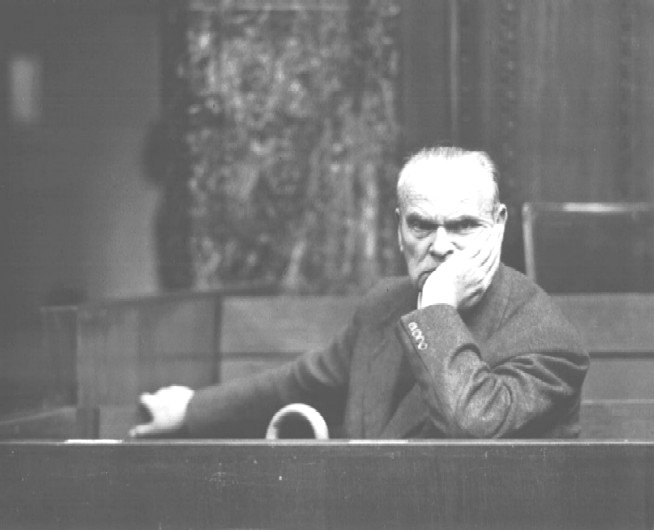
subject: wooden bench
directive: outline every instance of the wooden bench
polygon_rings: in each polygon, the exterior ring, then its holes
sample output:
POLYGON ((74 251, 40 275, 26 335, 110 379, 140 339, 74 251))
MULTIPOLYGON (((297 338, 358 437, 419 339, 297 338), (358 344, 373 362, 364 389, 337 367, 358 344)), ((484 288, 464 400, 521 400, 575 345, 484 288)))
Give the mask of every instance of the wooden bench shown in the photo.
POLYGON ((654 524, 654 443, 562 442, 313 442, 237 442, 45 443, 0 443, 0 528, 133 528, 198 529, 229 528, 373 528, 473 528, 496 529, 552 528, 561 529, 612 529, 651 528, 654 524))
MULTIPOLYGON (((303 351, 325 345, 337 330, 346 324, 356 305, 357 297, 236 296, 213 292, 170 295, 87 304, 79 307, 46 309, 43 314, 46 343, 56 376, 52 384, 53 405, 36 416, 0 421, 0 438, 34 435, 38 422, 43 421, 45 437, 60 437, 51 416, 68 419, 71 432, 88 432, 94 429, 100 437, 122 437, 132 422, 137 421, 136 397, 143 391, 152 391, 166 384, 185 384, 194 388, 247 375, 291 359, 303 351), (92 426, 80 427, 76 422, 84 420, 92 426)), ((654 439, 654 386, 651 382, 654 371, 654 295, 563 295, 555 297, 563 310, 584 336, 592 356, 591 368, 585 385, 582 424, 584 438, 654 439)))

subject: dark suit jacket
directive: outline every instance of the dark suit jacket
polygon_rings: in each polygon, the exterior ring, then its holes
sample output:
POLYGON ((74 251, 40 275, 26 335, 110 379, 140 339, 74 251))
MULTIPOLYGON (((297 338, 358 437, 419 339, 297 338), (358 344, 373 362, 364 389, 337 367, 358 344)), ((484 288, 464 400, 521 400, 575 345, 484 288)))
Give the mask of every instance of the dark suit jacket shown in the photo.
POLYGON ((462 315, 447 305, 436 305, 416 310, 417 293, 406 278, 382 281, 361 303, 350 324, 326 350, 311 352, 278 369, 249 378, 197 391, 187 409, 187 428, 193 436, 262 437, 271 415, 283 405, 293 402, 309 403, 320 410, 331 425, 339 425, 338 437, 357 438, 577 437, 581 389, 589 361, 577 334, 548 296, 519 272, 501 265, 489 288, 477 306, 462 315))

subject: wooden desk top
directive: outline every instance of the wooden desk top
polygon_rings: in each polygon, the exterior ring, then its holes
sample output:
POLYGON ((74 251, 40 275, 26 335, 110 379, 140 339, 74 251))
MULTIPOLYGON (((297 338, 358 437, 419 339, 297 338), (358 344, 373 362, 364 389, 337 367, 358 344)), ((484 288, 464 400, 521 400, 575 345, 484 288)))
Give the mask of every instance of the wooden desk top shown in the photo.
POLYGON ((0 526, 39 528, 448 528, 652 528, 654 521, 654 443, 632 442, 345 442, 285 441, 163 442, 85 442, 73 443, 22 442, 0 444, 0 526))

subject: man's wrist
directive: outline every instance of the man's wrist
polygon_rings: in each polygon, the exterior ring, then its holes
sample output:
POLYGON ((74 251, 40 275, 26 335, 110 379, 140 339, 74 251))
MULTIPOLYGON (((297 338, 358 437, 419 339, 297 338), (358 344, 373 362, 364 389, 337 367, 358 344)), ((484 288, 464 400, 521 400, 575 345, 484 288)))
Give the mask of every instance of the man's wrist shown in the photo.
POLYGON ((189 395, 186 401, 184 408, 180 430, 183 436, 190 437, 191 432, 189 425, 189 410, 191 402, 195 396, 196 390, 190 389, 189 395))
POLYGON ((419 303, 419 309, 430 306, 435 305, 447 305, 457 309, 457 303, 455 295, 444 293, 430 293, 426 296, 424 292, 420 298, 419 303))

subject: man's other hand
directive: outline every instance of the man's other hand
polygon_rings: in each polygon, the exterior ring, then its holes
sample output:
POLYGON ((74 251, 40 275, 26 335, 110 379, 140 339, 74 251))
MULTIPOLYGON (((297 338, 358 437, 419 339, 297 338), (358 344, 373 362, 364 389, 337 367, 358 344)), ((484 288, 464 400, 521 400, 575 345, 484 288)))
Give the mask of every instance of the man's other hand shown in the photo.
POLYGON ((483 231, 479 237, 479 241, 463 250, 455 252, 446 259, 437 269, 432 272, 424 283, 421 299, 421 307, 437 304, 447 304, 459 310, 470 308, 479 301, 489 286, 494 275, 499 265, 504 226, 497 224, 483 231))
POLYGON ((129 437, 144 437, 172 433, 182 428, 184 424, 187 407, 194 394, 193 390, 184 386, 170 386, 159 389, 156 393, 145 393, 140 396, 140 402, 150 414, 152 420, 148 423, 137 425, 129 431, 129 437))

